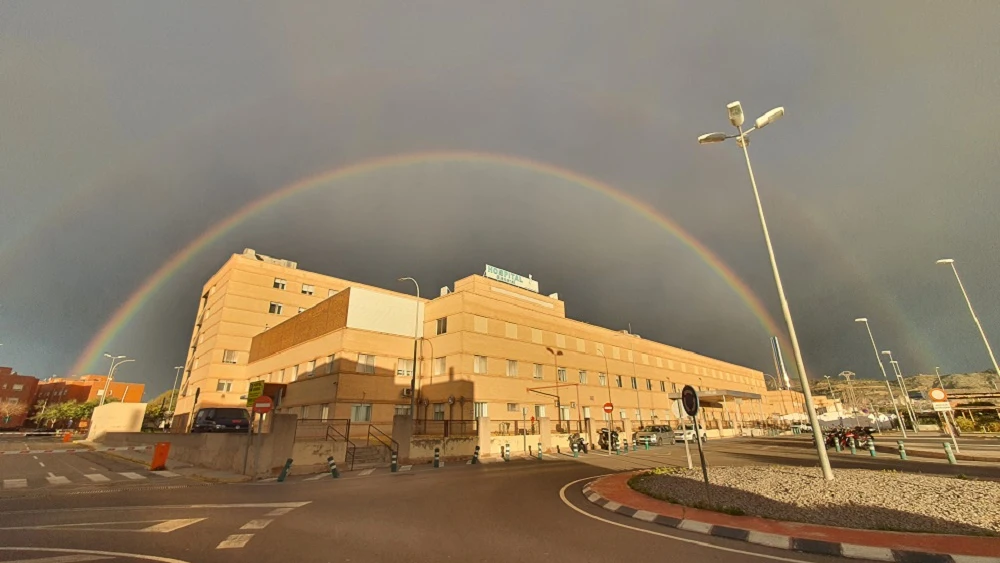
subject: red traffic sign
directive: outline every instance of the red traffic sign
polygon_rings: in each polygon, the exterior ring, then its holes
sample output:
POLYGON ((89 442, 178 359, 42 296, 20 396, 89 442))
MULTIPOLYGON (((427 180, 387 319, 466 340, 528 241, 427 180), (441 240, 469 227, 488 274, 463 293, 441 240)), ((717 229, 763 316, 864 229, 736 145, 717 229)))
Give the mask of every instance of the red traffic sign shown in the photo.
POLYGON ((937 402, 942 402, 947 401, 947 395, 943 389, 937 388, 933 388, 928 393, 931 400, 937 402))
POLYGON ((604 412, 609 414, 613 412, 614 407, 612 403, 608 402, 604 404, 603 408, 604 412))
POLYGON ((270 397, 264 396, 259 396, 255 401, 253 407, 253 413, 263 414, 267 413, 271 411, 273 407, 273 403, 270 397))
POLYGON ((684 409, 687 414, 693 417, 697 415, 699 410, 700 402, 697 392, 691 385, 685 385, 682 390, 681 397, 682 404, 684 409))

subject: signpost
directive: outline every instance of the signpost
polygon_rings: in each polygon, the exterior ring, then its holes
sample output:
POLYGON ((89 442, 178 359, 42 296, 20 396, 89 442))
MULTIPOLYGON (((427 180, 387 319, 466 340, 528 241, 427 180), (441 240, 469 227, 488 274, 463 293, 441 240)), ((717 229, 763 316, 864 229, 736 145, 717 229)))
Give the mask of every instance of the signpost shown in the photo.
POLYGON ((250 382, 247 396, 246 407, 250 408, 254 406, 256 400, 263 395, 264 387, 265 383, 264 380, 258 380, 250 382))
MULTIPOLYGON (((947 429, 950 436, 956 453, 959 453, 959 448, 953 427, 948 417, 948 413, 953 411, 946 392, 940 388, 933 388, 927 393, 932 402, 933 410, 938 413, 939 421, 943 415, 943 424, 947 429)), ((954 419, 952 414, 952 420, 954 419)))
POLYGON ((685 385, 682 390, 681 395, 681 400, 684 410, 691 418, 693 424, 694 438, 698 446, 699 455, 705 484, 706 501, 711 503, 711 498, 709 486, 709 479, 707 471, 707 466, 701 441, 701 434, 697 419, 697 415, 700 407, 700 401, 696 390, 691 385, 685 385))
MULTIPOLYGON (((270 397, 264 396, 258 396, 254 401, 252 411, 258 418, 257 436, 255 440, 255 450, 254 479, 259 474, 259 462, 261 442, 260 436, 262 430, 264 415, 270 412, 273 407, 273 403, 270 397)), ((253 425, 251 420, 250 427, 253 425)))
POLYGON ((612 415, 614 408, 613 403, 607 402, 603 405, 603 409, 607 416, 607 425, 608 429, 607 438, 607 442, 608 456, 611 457, 612 447, 612 427, 613 415, 612 415))

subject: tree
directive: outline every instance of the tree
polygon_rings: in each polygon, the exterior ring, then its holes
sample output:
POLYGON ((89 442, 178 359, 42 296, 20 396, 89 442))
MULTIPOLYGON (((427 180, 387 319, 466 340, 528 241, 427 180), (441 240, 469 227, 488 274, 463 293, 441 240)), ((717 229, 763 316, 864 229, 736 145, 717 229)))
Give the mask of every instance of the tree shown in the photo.
POLYGON ((2 402, 0 405, 0 423, 6 424, 13 418, 21 416, 27 411, 27 407, 21 403, 2 402))
POLYGON ((169 412, 164 404, 157 402, 152 402, 147 404, 143 424, 144 427, 159 427, 168 412, 169 412))

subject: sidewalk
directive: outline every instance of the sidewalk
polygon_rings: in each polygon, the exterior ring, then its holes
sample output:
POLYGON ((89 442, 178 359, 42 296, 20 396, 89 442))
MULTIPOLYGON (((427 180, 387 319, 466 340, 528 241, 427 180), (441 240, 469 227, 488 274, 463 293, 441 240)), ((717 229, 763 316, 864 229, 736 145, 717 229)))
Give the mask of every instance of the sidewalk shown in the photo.
MULTIPOLYGON (((223 471, 200 468, 183 462, 167 459, 166 469, 183 477, 209 483, 236 483, 251 481, 249 476, 223 471)), ((149 468, 154 451, 150 448, 145 450, 127 451, 95 451, 97 454, 139 464, 149 468)), ((94 448, 97 444, 79 442, 79 444, 94 448)))

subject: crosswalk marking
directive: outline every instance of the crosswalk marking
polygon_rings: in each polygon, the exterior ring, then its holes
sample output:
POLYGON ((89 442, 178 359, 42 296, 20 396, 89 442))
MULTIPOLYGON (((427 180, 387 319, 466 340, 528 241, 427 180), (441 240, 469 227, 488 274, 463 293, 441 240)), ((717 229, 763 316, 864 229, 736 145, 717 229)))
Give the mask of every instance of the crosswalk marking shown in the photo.
POLYGON ((119 474, 129 479, 136 480, 146 479, 146 477, 133 472, 119 472, 119 474))
POLYGON ((179 477, 179 474, 170 471, 162 470, 160 471, 153 471, 152 474, 155 475, 162 477, 179 477))
POLYGON ((235 534, 229 536, 219 544, 216 549, 241 548, 253 538, 253 534, 235 534))
POLYGON ((262 529, 266 527, 272 520, 270 519, 255 519, 249 521, 240 528, 242 530, 253 530, 262 529))
POLYGON ((324 473, 309 477, 303 480, 311 481, 318 480, 329 476, 329 474, 324 473))
POLYGON ((398 470, 401 472, 406 471, 408 471, 412 469, 412 465, 401 465, 398 470))
POLYGON ((68 478, 64 476, 59 476, 55 475, 51 474, 45 478, 51 484, 56 485, 69 484, 70 482, 68 478))
POLYGON ((102 474, 85 474, 84 476, 93 482, 107 482, 111 480, 108 477, 102 474))
POLYGON ((367 476, 372 474, 375 470, 374 468, 370 468, 359 472, 359 476, 367 476))
POLYGON ((3 488, 6 489, 24 488, 27 487, 27 479, 3 479, 3 488))

